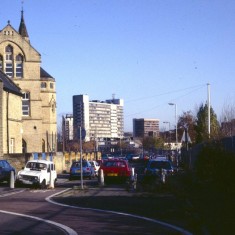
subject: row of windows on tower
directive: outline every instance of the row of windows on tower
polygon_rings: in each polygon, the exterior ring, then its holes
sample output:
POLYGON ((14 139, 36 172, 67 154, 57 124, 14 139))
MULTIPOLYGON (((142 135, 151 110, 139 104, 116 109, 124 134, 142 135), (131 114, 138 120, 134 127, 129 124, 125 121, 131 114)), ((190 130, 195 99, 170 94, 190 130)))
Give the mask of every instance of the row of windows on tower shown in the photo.
POLYGON ((13 51, 13 46, 12 48, 9 44, 5 49, 5 54, 4 56, 0 55, 0 69, 6 73, 9 77, 23 77, 23 56, 20 54, 14 56, 13 51))

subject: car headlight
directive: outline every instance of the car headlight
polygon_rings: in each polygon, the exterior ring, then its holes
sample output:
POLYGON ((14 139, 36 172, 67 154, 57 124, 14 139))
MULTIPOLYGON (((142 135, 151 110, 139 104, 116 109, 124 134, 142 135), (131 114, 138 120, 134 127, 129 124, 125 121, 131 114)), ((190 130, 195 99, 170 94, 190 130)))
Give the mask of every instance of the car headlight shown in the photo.
POLYGON ((39 178, 35 176, 34 179, 35 181, 39 181, 39 178))
POLYGON ((20 175, 18 175, 18 179, 22 179, 22 176, 20 175))

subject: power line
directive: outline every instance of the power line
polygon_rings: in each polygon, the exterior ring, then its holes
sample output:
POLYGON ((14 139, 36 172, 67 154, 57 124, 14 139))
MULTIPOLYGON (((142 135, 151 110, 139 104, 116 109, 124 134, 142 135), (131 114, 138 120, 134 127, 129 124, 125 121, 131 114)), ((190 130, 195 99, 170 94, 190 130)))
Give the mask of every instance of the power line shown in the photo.
POLYGON ((200 89, 201 88, 205 86, 207 84, 202 84, 200 85, 199 85, 191 87, 184 88, 182 89, 174 90, 163 93, 150 96, 137 98, 135 99, 125 101, 125 103, 128 103, 142 100, 147 99, 149 99, 157 97, 166 95, 175 93, 191 89, 196 88, 200 89))
MULTIPOLYGON (((176 91, 165 93, 162 94, 168 94, 180 91, 187 90, 191 88, 195 88, 195 89, 191 91, 186 93, 186 94, 180 96, 173 99, 171 100, 177 100, 183 97, 187 96, 192 93, 196 91, 201 89, 203 87, 207 85, 205 83, 204 85, 196 86, 188 88, 182 89, 176 91)), ((159 104, 148 109, 143 110, 139 112, 126 115, 126 117, 128 117, 132 116, 146 112, 152 111, 153 110, 157 108, 166 104, 166 102, 165 102, 161 104, 159 104)), ((159 94, 158 96, 160 96, 159 94)), ((154 97, 156 97, 155 95, 154 97)))

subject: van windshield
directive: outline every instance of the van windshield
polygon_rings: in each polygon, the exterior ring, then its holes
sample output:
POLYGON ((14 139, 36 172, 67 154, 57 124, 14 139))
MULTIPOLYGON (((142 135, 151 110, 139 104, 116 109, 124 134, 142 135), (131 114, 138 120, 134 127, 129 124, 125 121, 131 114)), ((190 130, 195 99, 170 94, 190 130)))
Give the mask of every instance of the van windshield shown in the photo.
POLYGON ((28 162, 26 166, 26 168, 30 168, 32 170, 46 170, 47 169, 47 165, 43 163, 32 162, 28 162))

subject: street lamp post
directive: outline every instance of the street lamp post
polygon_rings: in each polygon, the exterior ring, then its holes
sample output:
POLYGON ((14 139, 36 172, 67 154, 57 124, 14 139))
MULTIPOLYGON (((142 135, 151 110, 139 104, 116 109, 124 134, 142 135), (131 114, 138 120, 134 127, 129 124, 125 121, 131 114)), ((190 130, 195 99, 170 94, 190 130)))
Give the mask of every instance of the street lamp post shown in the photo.
POLYGON ((82 150, 82 129, 80 125, 79 129, 80 133, 79 132, 80 138, 80 167, 81 173, 80 174, 81 178, 80 176, 81 184, 81 188, 83 191, 84 186, 83 188, 83 170, 82 163, 83 165, 82 153, 83 155, 82 150))
POLYGON ((177 128, 178 130, 177 125, 177 104, 173 103, 167 103, 170 105, 174 105, 175 107, 175 125, 176 139, 176 151, 177 149, 176 158, 176 164, 178 168, 178 160, 179 162, 178 155, 178 137, 177 128))

